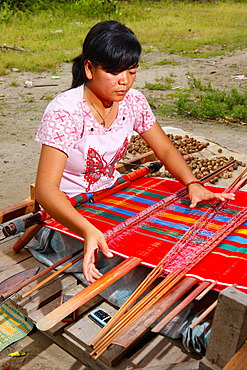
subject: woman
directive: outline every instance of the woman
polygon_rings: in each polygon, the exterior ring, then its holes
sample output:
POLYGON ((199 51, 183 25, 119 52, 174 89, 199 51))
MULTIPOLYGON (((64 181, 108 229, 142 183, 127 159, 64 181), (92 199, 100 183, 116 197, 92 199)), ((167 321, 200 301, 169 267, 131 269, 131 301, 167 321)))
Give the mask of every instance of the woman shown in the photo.
MULTIPOLYGON (((82 54, 74 59, 73 70, 73 80, 71 89, 59 95, 48 105, 40 125, 36 138, 42 145, 36 181, 36 198, 40 205, 56 220, 84 238, 84 250, 83 271, 86 281, 91 283, 102 275, 96 266, 97 251, 100 250, 107 257, 113 257, 108 247, 103 234, 73 208, 67 198, 83 192, 93 192, 110 187, 119 175, 116 169, 116 164, 124 154, 134 129, 146 141, 171 174, 175 178, 188 188, 192 209, 200 201, 207 201, 214 198, 221 199, 234 199, 233 194, 214 194, 204 188, 200 182, 193 175, 180 153, 176 150, 157 122, 144 96, 138 91, 131 88, 135 79, 141 52, 141 45, 131 30, 116 21, 105 21, 97 24, 90 30, 84 41, 82 54)), ((47 240, 47 233, 39 236, 40 244, 50 244, 51 234, 47 240)))

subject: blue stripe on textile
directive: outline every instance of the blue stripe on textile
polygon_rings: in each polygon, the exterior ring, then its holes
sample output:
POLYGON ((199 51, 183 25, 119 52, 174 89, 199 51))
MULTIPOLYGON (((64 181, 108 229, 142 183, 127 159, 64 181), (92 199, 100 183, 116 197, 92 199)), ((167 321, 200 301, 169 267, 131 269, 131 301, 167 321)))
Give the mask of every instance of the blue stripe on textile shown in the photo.
POLYGON ((247 245, 247 239, 239 236, 231 235, 227 237, 226 236, 225 240, 232 241, 237 242, 235 243, 243 244, 247 245))
POLYGON ((178 205, 171 205, 173 204, 169 205, 167 209, 170 210, 184 214, 195 215, 202 216, 200 215, 204 214, 204 211, 196 210, 198 209, 193 209, 185 207, 178 205))
POLYGON ((222 215, 218 214, 212 219, 214 220, 222 222, 227 222, 232 218, 230 217, 224 216, 222 215))
POLYGON ((127 210, 117 207, 110 205, 101 204, 99 205, 96 203, 90 205, 90 208, 100 208, 108 210, 110 210, 121 215, 126 215, 131 217, 135 215, 138 212, 135 212, 127 210))
POLYGON ((115 196, 114 197, 122 198, 126 199, 126 198, 131 200, 132 201, 138 202, 138 203, 151 205, 158 202, 156 201, 158 200, 153 200, 146 198, 135 196, 127 196, 127 198, 125 194, 117 193, 113 195, 115 196))
POLYGON ((183 230, 187 231, 190 227, 190 226, 182 224, 172 222, 165 220, 155 219, 157 218, 153 219, 150 218, 148 221, 153 223, 154 224, 158 224, 162 226, 165 226, 174 228, 179 230, 183 230))

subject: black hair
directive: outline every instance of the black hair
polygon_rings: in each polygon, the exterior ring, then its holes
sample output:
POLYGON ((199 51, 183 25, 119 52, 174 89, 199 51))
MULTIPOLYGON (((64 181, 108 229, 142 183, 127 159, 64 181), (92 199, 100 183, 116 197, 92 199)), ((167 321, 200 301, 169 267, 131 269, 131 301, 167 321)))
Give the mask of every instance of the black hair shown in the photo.
POLYGON ((141 45, 132 31, 124 25, 116 21, 104 21, 98 23, 91 28, 84 41, 82 52, 80 55, 73 59, 72 76, 73 76, 71 89, 77 87, 87 82, 88 80, 85 73, 84 64, 86 60, 90 60, 94 67, 101 66, 106 71, 111 73, 120 72, 128 69, 137 67, 141 52, 141 45))

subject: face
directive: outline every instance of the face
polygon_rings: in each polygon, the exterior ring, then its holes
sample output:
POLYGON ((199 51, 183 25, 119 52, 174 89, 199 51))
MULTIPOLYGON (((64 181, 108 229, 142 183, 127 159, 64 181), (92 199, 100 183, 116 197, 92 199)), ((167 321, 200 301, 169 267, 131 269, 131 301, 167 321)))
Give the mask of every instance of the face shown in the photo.
POLYGON ((133 68, 120 72, 116 73, 112 73, 104 71, 101 66, 95 67, 93 66, 90 61, 87 61, 85 65, 85 69, 88 80, 87 85, 96 96, 103 102, 118 102, 122 100, 128 91, 132 86, 135 80, 137 68, 133 68))

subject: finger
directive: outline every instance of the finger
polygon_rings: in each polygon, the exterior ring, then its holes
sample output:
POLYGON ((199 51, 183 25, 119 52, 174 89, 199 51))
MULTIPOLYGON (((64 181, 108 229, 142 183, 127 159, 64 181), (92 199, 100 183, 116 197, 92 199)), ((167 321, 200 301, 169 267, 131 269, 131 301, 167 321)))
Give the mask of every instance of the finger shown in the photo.
POLYGON ((86 277, 84 273, 84 275, 86 279, 89 283, 93 283, 95 280, 99 279, 102 275, 98 269, 97 269, 93 263, 89 266, 89 271, 85 272, 86 273, 86 277))
POLYGON ((92 265, 91 274, 91 275, 94 279, 98 279, 99 278, 103 275, 95 266, 96 265, 92 265))
POLYGON ((93 254, 91 250, 91 253, 86 253, 83 261, 82 268, 85 279, 89 282, 91 282, 91 266, 94 262, 94 252, 93 254))
POLYGON ((106 257, 111 258, 113 257, 113 253, 110 250, 105 240, 103 240, 99 245, 100 248, 102 252, 106 257))

